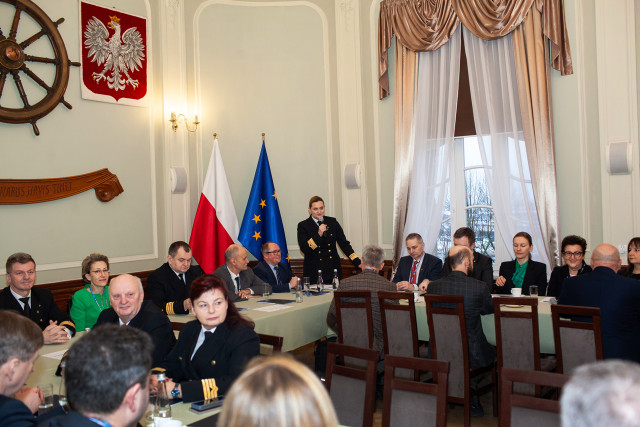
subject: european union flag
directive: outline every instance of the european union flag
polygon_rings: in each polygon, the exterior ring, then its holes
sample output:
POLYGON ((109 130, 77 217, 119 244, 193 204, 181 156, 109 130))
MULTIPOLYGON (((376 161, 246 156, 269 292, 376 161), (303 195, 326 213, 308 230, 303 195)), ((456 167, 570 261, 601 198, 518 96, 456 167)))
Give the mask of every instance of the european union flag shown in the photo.
POLYGON ((261 248, 262 244, 268 241, 278 244, 282 252, 282 262, 288 264, 288 254, 283 224, 281 217, 275 188, 272 177, 264 141, 262 147, 252 187, 245 211, 238 238, 239 242, 243 244, 245 248, 259 260, 262 260, 261 248))

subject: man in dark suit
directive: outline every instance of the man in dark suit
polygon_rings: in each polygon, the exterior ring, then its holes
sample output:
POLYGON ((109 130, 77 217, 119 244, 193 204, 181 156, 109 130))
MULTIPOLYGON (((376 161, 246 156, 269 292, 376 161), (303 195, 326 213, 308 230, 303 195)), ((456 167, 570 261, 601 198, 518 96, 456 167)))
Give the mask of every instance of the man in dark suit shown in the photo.
POLYGON ((247 255, 246 249, 236 244, 232 244, 225 250, 225 264, 217 268, 213 274, 222 279, 227 286, 229 297, 233 302, 248 298, 253 295, 260 296, 266 292, 271 292, 271 286, 258 278, 248 266, 249 261, 247 255))
POLYGON ((424 243, 422 237, 417 233, 411 233, 406 238, 406 247, 409 255, 402 257, 399 262, 393 280, 399 290, 409 291, 418 290, 421 284, 423 289, 430 281, 439 279, 442 271, 442 261, 438 258, 424 252, 424 243))
POLYGON ((40 289, 34 286, 36 279, 36 264, 33 258, 28 254, 19 252, 12 255, 6 261, 6 279, 8 286, 0 292, 0 309, 13 310, 31 319, 41 328, 45 344, 64 343, 75 333, 75 326, 68 315, 64 314, 57 306, 50 291, 46 289, 40 289))
POLYGON ((150 349, 152 345, 148 335, 134 328, 120 328, 114 325, 102 325, 96 327, 71 347, 66 360, 65 373, 68 401, 73 410, 67 414, 50 421, 49 427, 86 427, 111 426, 134 427, 143 416, 149 404, 149 387, 151 360, 150 349))
POLYGON ((335 218, 324 215, 325 207, 323 199, 318 196, 313 196, 310 200, 308 209, 310 216, 305 220, 298 223, 297 232, 298 244, 304 255, 303 273, 304 277, 309 277, 312 284, 318 283, 318 271, 322 271, 322 276, 324 284, 331 284, 335 269, 340 279, 342 277, 341 264, 341 259, 338 253, 336 243, 355 267, 360 267, 360 260, 351 246, 338 222, 335 218))
POLYGON ((189 298, 189 291, 191 283, 203 273, 200 267, 191 265, 192 259, 191 249, 187 243, 182 241, 178 241, 171 244, 168 251, 167 262, 150 274, 147 283, 147 291, 149 299, 155 303, 161 310, 167 314, 188 314, 191 307, 191 302, 189 298))
MULTIPOLYGON (((486 283, 490 292, 493 286, 493 268, 491 258, 475 251, 475 232, 471 229, 467 227, 463 227, 456 230, 453 236, 453 246, 464 246, 470 249, 473 253, 473 272, 471 277, 486 283)), ((443 278, 452 272, 449 258, 447 257, 444 262, 442 273, 443 278)))
POLYGON ((566 278, 563 283, 559 300, 559 304, 593 307, 599 307, 601 311, 603 350, 605 359, 613 358, 629 360, 640 363, 640 287, 637 280, 615 274, 621 268, 621 262, 618 250, 614 246, 607 244, 601 244, 593 250, 591 261, 592 273, 566 278))
POLYGON ((271 242, 267 242, 262 245, 261 251, 263 259, 256 265, 253 271, 256 276, 271 286, 274 293, 279 292, 289 292, 291 288, 296 288, 298 278, 293 275, 289 265, 281 262, 281 252, 280 247, 275 243, 271 242))
MULTIPOLYGON (((426 289, 427 294, 440 295, 462 295, 464 300, 465 321, 467 332, 469 364, 471 369, 487 366, 495 361, 495 348, 488 343, 482 328, 481 315, 493 313, 492 297, 485 283, 468 276, 473 272, 473 253, 469 248, 462 246, 454 246, 448 253, 452 270, 450 274, 429 284, 426 289)), ((477 396, 473 396, 471 403, 471 416, 483 416, 484 412, 477 396)), ((477 386, 478 379, 471 386, 477 386)))
MULTIPOLYGON (((383 249, 374 245, 370 245, 363 248, 362 267, 362 273, 347 278, 341 282, 339 290, 370 290, 372 294, 372 312, 374 336, 373 348, 383 354, 384 345, 380 309, 377 297, 377 291, 395 291, 396 287, 393 283, 378 274, 384 264, 384 258, 385 254, 383 249)), ((335 301, 332 301, 327 315, 327 325, 335 331, 337 331, 337 322, 335 301)))
POLYGON ((34 414, 38 409, 41 399, 41 391, 36 388, 22 387, 33 370, 34 363, 38 355, 38 350, 43 346, 43 337, 41 331, 35 323, 25 317, 10 311, 0 310, 0 416, 1 424, 7 426, 36 426, 38 421, 34 414))
POLYGON ((153 366, 157 366, 165 360, 169 352, 173 347, 176 340, 169 317, 150 301, 144 301, 144 292, 140 278, 127 274, 123 274, 112 279, 109 288, 109 299, 112 307, 102 311, 97 320, 96 325, 108 323, 121 325, 127 325, 141 330, 149 334, 154 345, 153 355, 153 366))

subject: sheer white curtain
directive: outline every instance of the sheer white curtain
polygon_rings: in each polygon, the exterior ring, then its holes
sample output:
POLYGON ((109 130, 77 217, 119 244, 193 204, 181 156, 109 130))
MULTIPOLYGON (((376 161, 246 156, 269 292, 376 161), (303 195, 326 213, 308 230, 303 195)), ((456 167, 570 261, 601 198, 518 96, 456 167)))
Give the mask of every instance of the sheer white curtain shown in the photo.
MULTIPOLYGON (((413 130, 412 134, 414 159, 409 191, 407 213, 402 242, 409 233, 416 232, 422 236, 426 246, 424 251, 434 254, 443 215, 443 207, 447 191, 449 175, 448 167, 454 136, 460 64, 461 34, 460 25, 449 42, 435 51, 419 52, 418 57, 416 79, 416 97, 414 101, 413 130)), ((406 248, 402 245, 402 254, 406 255, 406 248)))
POLYGON ((506 252, 512 254, 512 236, 518 232, 527 231, 533 238, 533 259, 550 265, 540 229, 529 171, 520 112, 512 40, 511 34, 496 40, 487 41, 477 38, 463 27, 463 33, 469 73, 470 87, 475 125, 487 182, 495 217, 495 225, 499 228, 502 242, 496 242, 496 250, 500 244, 506 252))

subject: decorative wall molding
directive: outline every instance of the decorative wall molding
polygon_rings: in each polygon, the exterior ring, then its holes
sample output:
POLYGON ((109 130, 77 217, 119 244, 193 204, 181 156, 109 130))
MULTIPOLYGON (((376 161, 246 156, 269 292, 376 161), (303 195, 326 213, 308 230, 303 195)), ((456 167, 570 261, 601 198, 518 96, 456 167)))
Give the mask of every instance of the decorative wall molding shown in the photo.
MULTIPOLYGON (((326 146, 327 152, 327 181, 328 194, 324 198, 328 207, 327 214, 335 215, 330 210, 336 206, 335 182, 334 177, 336 172, 333 160, 334 147, 332 111, 332 100, 331 89, 332 85, 331 76, 332 63, 330 53, 329 30, 328 18, 325 12, 318 5, 308 1, 262 1, 258 2, 238 0, 209 0, 200 4, 193 15, 193 40, 194 50, 193 54, 194 66, 195 95, 196 104, 200 110, 202 79, 201 67, 200 48, 200 27, 199 23, 200 17, 208 7, 221 4, 230 6, 247 7, 260 7, 264 8, 275 7, 306 7, 312 9, 320 18, 322 26, 322 41, 324 72, 326 132, 327 136, 326 146)), ((204 155, 204 145, 212 143, 208 136, 204 138, 198 133, 197 138, 197 159, 202 159, 204 155)), ((205 170, 199 161, 197 170, 198 180, 197 187, 199 195, 202 191, 205 170)), ((290 256, 301 255, 299 245, 287 245, 290 256)), ((219 135, 221 142, 225 135, 219 135)))
POLYGON ((640 231, 639 227, 640 199, 640 178, 638 173, 622 176, 612 176, 607 173, 605 151, 609 142, 627 140, 636 148, 633 154, 634 168, 638 169, 638 103, 635 47, 635 13, 633 0, 595 0, 596 22, 598 95, 601 163, 603 235, 604 241, 610 242, 616 245, 626 245, 630 235, 637 235, 640 231))

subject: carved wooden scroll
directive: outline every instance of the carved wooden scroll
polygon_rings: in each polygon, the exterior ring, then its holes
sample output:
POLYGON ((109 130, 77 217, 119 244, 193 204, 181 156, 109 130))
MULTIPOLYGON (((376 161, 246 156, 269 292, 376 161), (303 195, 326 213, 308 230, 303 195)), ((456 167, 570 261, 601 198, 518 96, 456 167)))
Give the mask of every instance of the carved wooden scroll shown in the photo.
POLYGON ((103 202, 108 202, 124 191, 116 175, 105 168, 91 173, 68 177, 44 179, 0 179, 0 205, 12 205, 38 203, 60 199, 75 195, 94 188, 97 198, 103 202))

